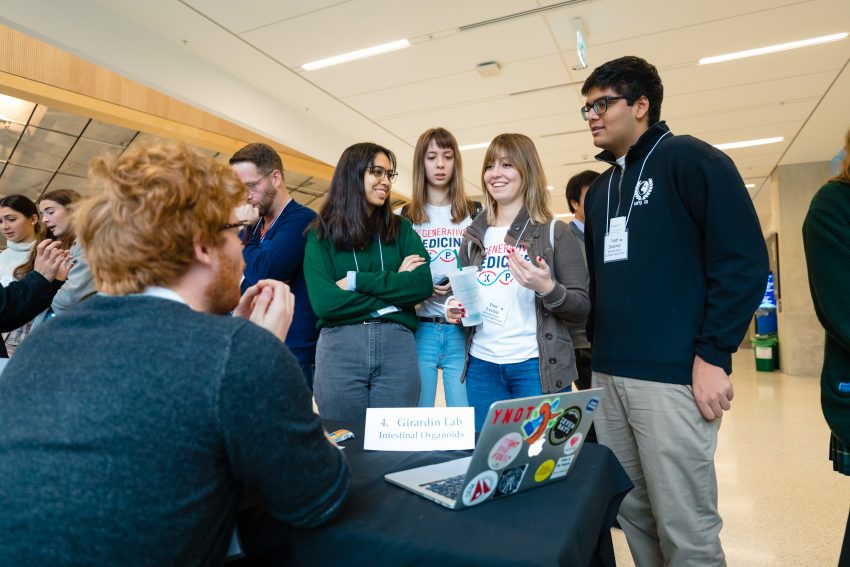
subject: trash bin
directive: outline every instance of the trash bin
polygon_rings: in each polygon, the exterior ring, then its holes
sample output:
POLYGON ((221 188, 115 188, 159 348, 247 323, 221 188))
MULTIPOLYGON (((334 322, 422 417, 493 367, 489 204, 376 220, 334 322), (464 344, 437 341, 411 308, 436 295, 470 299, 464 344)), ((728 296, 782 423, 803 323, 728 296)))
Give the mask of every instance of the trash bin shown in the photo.
POLYGON ((752 340, 752 344, 755 354, 756 371, 772 372, 778 365, 778 339, 775 335, 761 336, 756 334, 752 340))

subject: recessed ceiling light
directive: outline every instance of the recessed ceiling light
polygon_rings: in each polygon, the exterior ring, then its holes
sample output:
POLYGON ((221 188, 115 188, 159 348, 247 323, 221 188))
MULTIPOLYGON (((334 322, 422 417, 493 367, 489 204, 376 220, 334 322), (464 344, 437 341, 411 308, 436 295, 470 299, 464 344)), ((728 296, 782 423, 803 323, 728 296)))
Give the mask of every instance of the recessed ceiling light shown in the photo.
POLYGON ((703 58, 699 59, 699 65, 709 64, 773 53, 825 43, 842 40, 848 37, 848 32, 841 33, 824 36, 791 42, 764 47, 703 58))
POLYGON ((785 137, 771 137, 773 138, 757 139, 744 141, 716 144, 713 146, 720 150, 735 149, 756 146, 777 143, 783 141, 785 137))
POLYGON ((462 151, 477 149, 486 148, 490 145, 490 142, 485 142, 483 143, 471 144, 459 146, 459 150, 462 151))
POLYGON ((756 184, 752 183, 749 183, 745 184, 745 187, 749 189, 757 187, 756 186, 756 184))
POLYGON ((395 41, 350 52, 311 62, 302 65, 302 68, 307 71, 311 71, 352 61, 370 57, 389 52, 405 48, 411 45, 407 39, 395 41))

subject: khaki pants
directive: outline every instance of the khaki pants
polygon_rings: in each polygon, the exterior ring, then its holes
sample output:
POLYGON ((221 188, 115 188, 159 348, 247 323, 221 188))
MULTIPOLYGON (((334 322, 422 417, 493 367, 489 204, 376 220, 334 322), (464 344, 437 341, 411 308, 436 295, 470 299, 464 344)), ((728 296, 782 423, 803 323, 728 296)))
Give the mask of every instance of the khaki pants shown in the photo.
POLYGON ((593 386, 605 390, 595 420, 599 443, 608 446, 618 458, 635 486, 624 499, 618 517, 637 567, 674 566, 721 566, 726 564, 719 537, 722 524, 717 507, 718 494, 714 462, 720 419, 709 422, 703 418, 694 400, 691 386, 678 385, 619 377, 593 372, 593 386))

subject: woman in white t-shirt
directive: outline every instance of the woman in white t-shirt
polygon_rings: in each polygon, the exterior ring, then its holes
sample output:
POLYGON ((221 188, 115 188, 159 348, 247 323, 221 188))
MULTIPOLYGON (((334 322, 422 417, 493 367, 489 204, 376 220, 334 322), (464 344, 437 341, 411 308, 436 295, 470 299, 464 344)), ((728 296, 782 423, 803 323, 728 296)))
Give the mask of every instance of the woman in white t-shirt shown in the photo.
POLYGON ((412 203, 404 207, 400 213, 411 221, 429 255, 434 292, 432 296, 417 307, 418 326, 416 341, 420 378, 419 406, 434 407, 438 377, 438 369, 442 369, 446 406, 468 406, 466 390, 462 380, 466 351, 466 334, 463 328, 447 322, 443 306, 451 290, 446 276, 457 269, 457 253, 464 231, 481 205, 466 198, 463 185, 461 157, 455 137, 442 127, 426 130, 418 139, 414 155, 412 203))
POLYGON ((582 244, 565 223, 553 219, 545 175, 536 149, 530 138, 521 134, 501 134, 492 141, 486 153, 482 173, 482 184, 486 189, 487 212, 477 217, 466 230, 459 252, 463 266, 478 266, 479 301, 483 320, 471 334, 466 376, 468 400, 475 409, 476 429, 480 430, 491 403, 500 400, 552 393, 569 389, 577 376, 574 351, 567 324, 584 324, 589 311, 588 274, 583 255, 582 244))

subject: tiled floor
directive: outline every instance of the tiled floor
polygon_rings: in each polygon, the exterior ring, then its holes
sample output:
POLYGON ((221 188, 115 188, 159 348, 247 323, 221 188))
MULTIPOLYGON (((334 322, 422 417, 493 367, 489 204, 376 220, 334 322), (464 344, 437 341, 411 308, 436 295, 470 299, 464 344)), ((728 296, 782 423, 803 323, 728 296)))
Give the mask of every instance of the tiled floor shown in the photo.
MULTIPOLYGON (((734 357, 733 374, 735 393, 732 411, 724 416, 716 455, 720 500, 719 504, 724 523, 721 537, 729 566, 764 567, 816 567, 836 565, 850 502, 850 478, 834 473, 827 458, 828 430, 820 410, 819 378, 813 377, 792 377, 779 372, 763 373, 755 371, 752 350, 743 350, 734 357)), ((612 529, 618 566, 634 566, 622 532, 612 529)))

